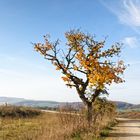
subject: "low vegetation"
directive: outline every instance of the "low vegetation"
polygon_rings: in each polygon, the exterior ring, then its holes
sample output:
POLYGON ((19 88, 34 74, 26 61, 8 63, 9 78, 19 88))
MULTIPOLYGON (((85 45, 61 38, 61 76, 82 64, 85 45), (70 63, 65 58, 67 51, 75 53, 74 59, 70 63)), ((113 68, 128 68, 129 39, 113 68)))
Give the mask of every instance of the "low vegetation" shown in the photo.
POLYGON ((2 114, 3 111, 8 112, 12 112, 4 116, 1 114, 0 119, 0 140, 88 140, 93 140, 97 139, 97 140, 101 139, 100 136, 107 136, 110 127, 114 121, 114 118, 116 114, 115 111, 115 106, 111 103, 107 101, 104 99, 98 99, 94 105, 93 121, 90 128, 88 125, 85 108, 78 112, 71 111, 71 107, 66 107, 62 108, 59 112, 55 113, 51 113, 47 112, 41 113, 38 110, 30 108, 23 107, 7 106, 1 106, 0 113, 2 114), (30 117, 28 113, 28 117, 22 114, 26 112, 32 112, 35 111, 39 115, 30 115, 30 117), (19 113, 14 113, 16 112, 20 112, 19 114, 21 113, 21 115, 17 115, 19 113), (14 115, 9 115, 9 114, 13 114, 14 115), (19 110, 21 111, 16 111, 19 110))
POLYGON ((127 110, 129 111, 125 111, 119 112, 118 117, 125 118, 136 119, 140 119, 140 111, 136 110, 127 110))
POLYGON ((29 107, 18 106, 8 105, 3 105, 1 106, 0 107, 0 117, 4 117, 19 118, 27 118, 37 116, 41 114, 41 111, 40 110, 29 107))

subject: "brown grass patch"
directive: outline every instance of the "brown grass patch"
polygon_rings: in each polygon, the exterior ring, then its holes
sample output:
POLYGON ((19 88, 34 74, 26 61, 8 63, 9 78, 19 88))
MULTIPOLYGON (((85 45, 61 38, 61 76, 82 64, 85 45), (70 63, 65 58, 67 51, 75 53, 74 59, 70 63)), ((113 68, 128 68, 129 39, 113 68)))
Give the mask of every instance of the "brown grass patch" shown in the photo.
POLYGON ((33 108, 19 107, 10 106, 4 107, 3 105, 0 109, 1 110, 0 125, 0 140, 93 140, 97 139, 100 135, 102 130, 107 126, 114 120, 115 114, 115 108, 111 104, 107 104, 107 102, 104 102, 100 104, 98 103, 95 107, 93 115, 93 119, 90 129, 88 126, 87 118, 85 109, 75 112, 72 110, 63 109, 59 112, 55 113, 49 112, 42 113, 38 110, 37 110, 31 109, 33 108), (38 113, 36 115, 33 115, 34 111, 38 113), (4 116, 2 113, 4 112, 4 116))
POLYGON ((125 118, 136 119, 140 119, 140 111, 123 111, 125 112, 120 112, 118 113, 118 117, 125 118))
POLYGON ((42 112, 38 109, 33 108, 29 107, 19 106, 7 105, 3 105, 1 106, 0 107, 0 117, 6 117, 15 118, 19 117, 17 118, 23 118, 21 117, 26 118, 37 116, 41 114, 42 112))

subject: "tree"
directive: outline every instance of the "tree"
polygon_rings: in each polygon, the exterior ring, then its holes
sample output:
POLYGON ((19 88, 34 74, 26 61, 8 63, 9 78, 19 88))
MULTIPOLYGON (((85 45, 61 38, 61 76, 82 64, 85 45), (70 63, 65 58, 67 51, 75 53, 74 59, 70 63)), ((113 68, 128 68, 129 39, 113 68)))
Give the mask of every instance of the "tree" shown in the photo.
POLYGON ((44 36, 45 42, 46 43, 35 43, 34 46, 35 50, 43 55, 45 59, 51 61, 51 62, 56 68, 56 70, 60 70, 63 75, 64 76, 62 78, 68 87, 72 88, 72 87, 76 88, 78 94, 81 99, 87 108, 87 116, 89 124, 90 126, 92 119, 92 105, 96 98, 102 94, 106 94, 108 93, 106 87, 107 85, 111 85, 113 82, 116 83, 121 83, 125 81, 121 77, 126 67, 125 66, 123 61, 122 60, 115 62, 113 61, 115 61, 114 57, 119 55, 121 51, 121 48, 122 44, 118 43, 116 43, 109 48, 105 50, 105 44, 106 40, 100 41, 95 41, 94 36, 85 33, 79 30, 71 30, 67 32, 66 31, 65 35, 67 42, 66 41, 67 48, 63 49, 59 47, 58 48, 60 40, 57 40, 53 42, 50 41, 50 37, 48 35, 44 36))

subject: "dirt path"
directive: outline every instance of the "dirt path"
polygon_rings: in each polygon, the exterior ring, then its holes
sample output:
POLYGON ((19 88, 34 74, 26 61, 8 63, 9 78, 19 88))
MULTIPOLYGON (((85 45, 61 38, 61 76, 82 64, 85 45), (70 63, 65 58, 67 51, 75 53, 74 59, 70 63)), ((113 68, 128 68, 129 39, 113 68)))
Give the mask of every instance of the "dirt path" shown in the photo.
POLYGON ((108 138, 105 139, 108 140, 140 140, 140 120, 132 119, 126 119, 120 118, 118 119, 120 123, 115 127, 113 129, 108 138))

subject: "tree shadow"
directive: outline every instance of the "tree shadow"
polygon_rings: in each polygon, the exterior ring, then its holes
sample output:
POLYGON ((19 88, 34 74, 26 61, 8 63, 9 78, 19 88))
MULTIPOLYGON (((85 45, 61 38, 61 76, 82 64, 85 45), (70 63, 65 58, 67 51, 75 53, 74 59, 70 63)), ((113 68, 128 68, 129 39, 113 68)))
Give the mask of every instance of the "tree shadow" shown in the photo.
POLYGON ((123 128, 128 127, 134 128, 132 127, 136 128, 140 128, 140 126, 139 125, 135 126, 128 126, 130 125, 125 126, 121 125, 123 126, 120 125, 115 127, 125 127, 123 128))
POLYGON ((140 123, 140 120, 135 119, 137 120, 131 119, 127 119, 129 120, 119 120, 120 123, 140 123))
POLYGON ((111 133, 110 132, 109 137, 140 137, 140 134, 136 133, 111 133))

